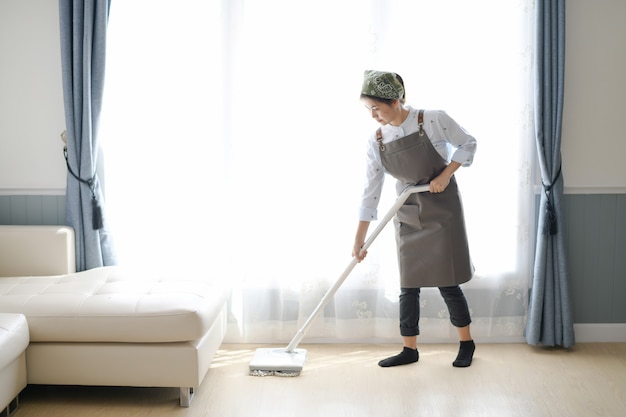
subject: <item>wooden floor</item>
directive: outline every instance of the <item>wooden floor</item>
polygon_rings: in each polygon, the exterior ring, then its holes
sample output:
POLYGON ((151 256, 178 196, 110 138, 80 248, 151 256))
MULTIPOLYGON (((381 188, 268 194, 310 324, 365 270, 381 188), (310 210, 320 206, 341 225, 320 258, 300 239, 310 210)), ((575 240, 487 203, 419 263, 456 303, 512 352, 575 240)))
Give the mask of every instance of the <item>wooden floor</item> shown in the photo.
POLYGON ((469 368, 459 369, 451 366, 457 350, 457 344, 425 344, 420 346, 420 361, 415 364, 393 368, 381 368, 376 365, 378 360, 400 351, 397 345, 300 345, 308 351, 308 360, 300 376, 291 378, 274 376, 256 377, 248 375, 248 364, 258 345, 225 345, 218 353, 205 381, 198 390, 190 408, 178 408, 178 389, 28 386, 20 397, 20 405, 13 417, 127 417, 217 416, 221 417, 286 416, 302 417, 379 416, 387 417, 420 416, 463 417, 467 416, 528 417, 553 416, 573 417, 608 416, 626 416, 626 343, 593 344, 579 344, 572 350, 537 348, 522 344, 502 344, 478 345, 473 365, 469 368))

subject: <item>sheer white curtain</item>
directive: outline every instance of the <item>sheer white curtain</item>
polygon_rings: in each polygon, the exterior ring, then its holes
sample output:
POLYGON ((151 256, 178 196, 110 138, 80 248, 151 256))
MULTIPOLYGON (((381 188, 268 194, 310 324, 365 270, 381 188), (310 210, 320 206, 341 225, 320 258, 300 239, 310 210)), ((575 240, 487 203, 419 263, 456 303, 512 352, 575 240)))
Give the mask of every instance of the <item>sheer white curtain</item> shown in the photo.
POLYGON ((220 3, 215 1, 187 0, 175 4, 165 1, 112 1, 108 28, 106 82, 102 125, 103 145, 107 165, 105 182, 107 205, 112 221, 112 230, 121 263, 127 266, 169 271, 183 269, 192 273, 206 267, 210 252, 222 245, 213 240, 222 224, 216 213, 225 205, 223 173, 225 161, 224 150, 222 84, 220 3))
MULTIPOLYGON (((533 230, 531 176, 532 145, 530 103, 532 0, 368 1, 359 0, 179 1, 114 2, 110 16, 104 139, 108 164, 106 190, 118 248, 124 263, 170 271, 182 270, 202 278, 229 282, 233 289, 227 342, 287 343, 349 261, 364 173, 365 141, 376 126, 358 100, 363 69, 398 71, 405 80, 408 103, 415 107, 444 109, 476 137, 479 145, 474 165, 457 173, 463 196, 476 278, 464 286, 473 314, 473 332, 476 339, 493 341, 522 339, 526 310, 533 230)), ((393 234, 391 223, 371 248, 367 260, 357 266, 332 301, 310 328, 304 341, 398 341, 397 304, 398 282, 393 234)), ((436 289, 422 292, 422 340, 448 340, 455 335, 436 289)), ((393 179, 388 179, 380 209, 383 214, 393 201, 393 179)))

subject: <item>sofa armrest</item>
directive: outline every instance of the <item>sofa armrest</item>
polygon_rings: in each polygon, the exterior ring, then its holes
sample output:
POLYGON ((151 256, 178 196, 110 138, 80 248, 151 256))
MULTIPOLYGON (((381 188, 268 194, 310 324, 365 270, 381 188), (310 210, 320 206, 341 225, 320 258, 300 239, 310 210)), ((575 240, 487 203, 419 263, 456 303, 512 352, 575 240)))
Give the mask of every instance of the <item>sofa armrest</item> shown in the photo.
POLYGON ((0 225, 0 276, 39 276, 68 274, 76 272, 74 229, 68 226, 10 225, 0 225))

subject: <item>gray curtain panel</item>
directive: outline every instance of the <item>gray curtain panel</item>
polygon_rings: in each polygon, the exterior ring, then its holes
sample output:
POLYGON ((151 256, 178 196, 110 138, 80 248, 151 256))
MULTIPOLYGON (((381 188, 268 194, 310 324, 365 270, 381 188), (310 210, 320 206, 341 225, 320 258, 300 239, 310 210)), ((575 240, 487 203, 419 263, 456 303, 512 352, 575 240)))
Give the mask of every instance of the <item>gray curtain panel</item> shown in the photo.
POLYGON ((110 237, 106 230, 106 214, 104 208, 104 199, 99 179, 97 162, 99 157, 98 128, 103 96, 106 48, 106 31, 110 4, 110 0, 59 0, 62 71, 64 103, 67 135, 66 158, 68 167, 66 197, 66 223, 74 228, 76 235, 76 267, 78 271, 116 264, 116 259, 110 237))
POLYGON ((535 125, 537 148, 542 180, 543 190, 541 194, 534 271, 525 336, 529 344, 536 345, 572 347, 575 343, 570 297, 567 255, 563 226, 563 178, 561 174, 561 140, 564 85, 565 21, 565 0, 539 0, 537 4, 536 35, 535 125))

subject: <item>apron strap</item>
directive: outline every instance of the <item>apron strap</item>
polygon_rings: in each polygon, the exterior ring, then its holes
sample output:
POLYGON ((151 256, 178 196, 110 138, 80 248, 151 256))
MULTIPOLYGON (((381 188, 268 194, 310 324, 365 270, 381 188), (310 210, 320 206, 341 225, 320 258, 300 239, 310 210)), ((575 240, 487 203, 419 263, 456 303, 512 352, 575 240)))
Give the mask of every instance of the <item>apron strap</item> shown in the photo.
POLYGON ((376 131, 376 141, 378 142, 379 150, 382 152, 386 151, 385 150, 385 146, 382 141, 382 133, 380 128, 379 127, 376 131))
POLYGON ((422 136, 424 135, 423 125, 424 111, 422 108, 418 113, 418 119, 419 135, 422 136))

